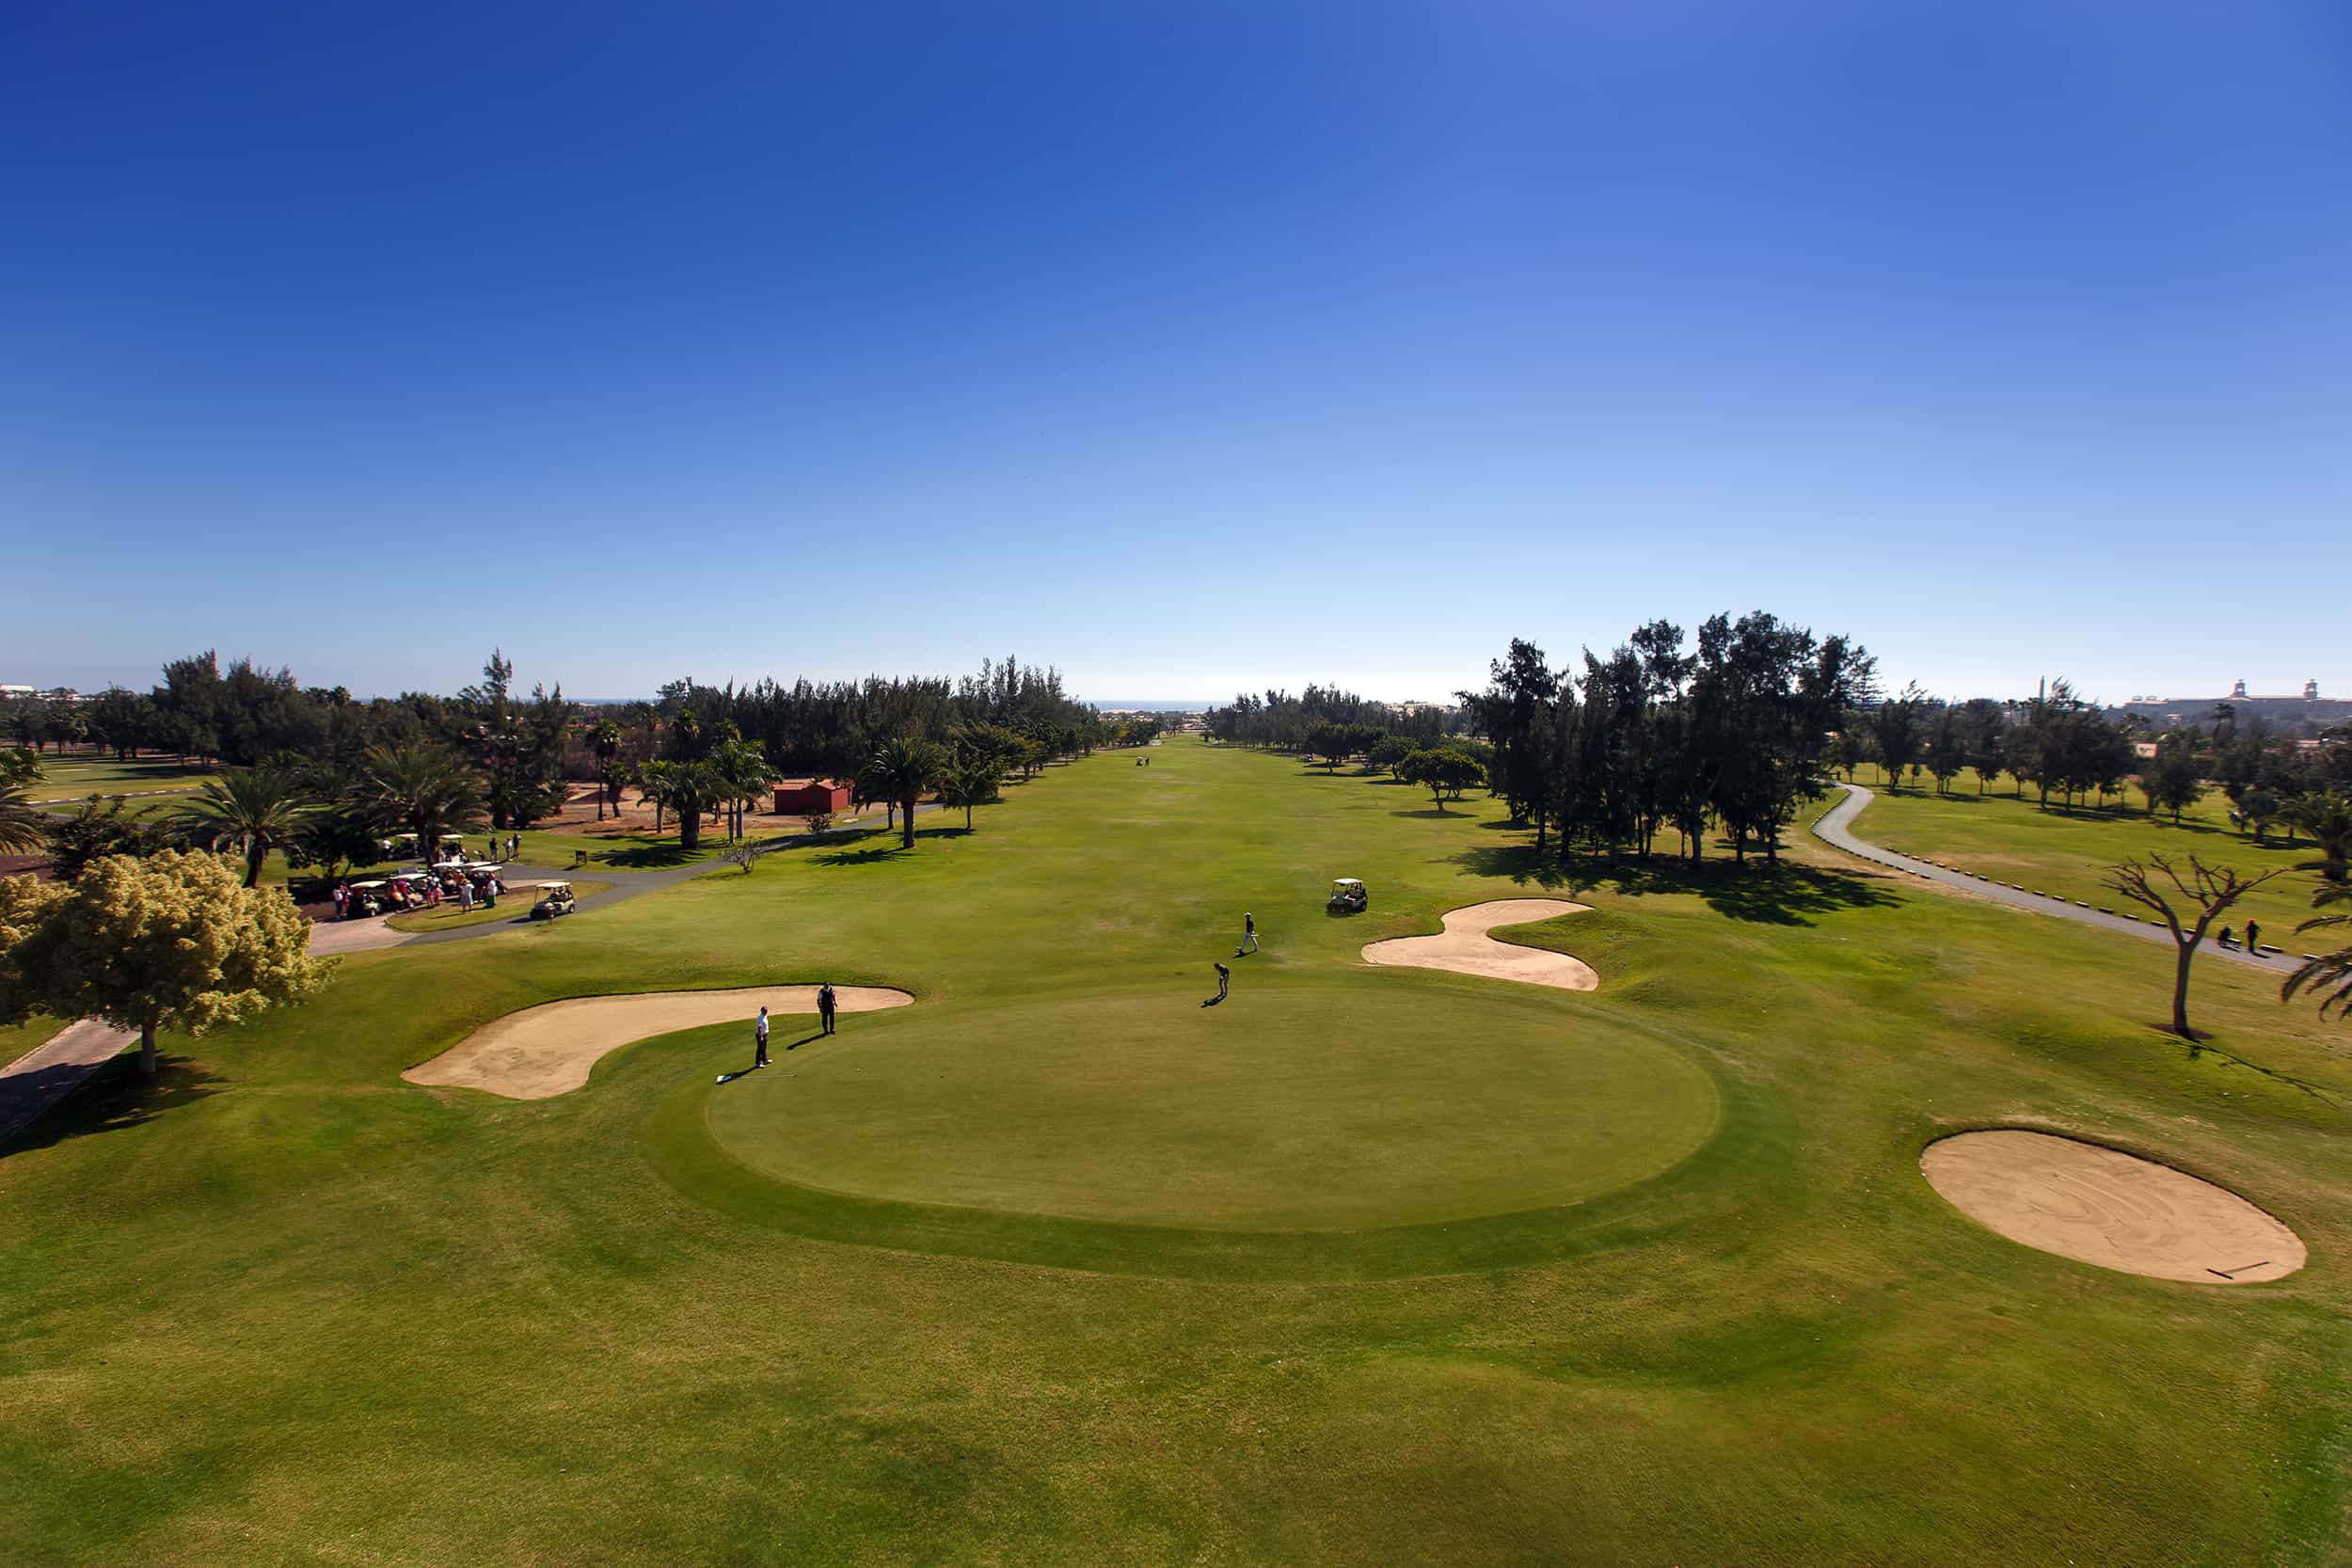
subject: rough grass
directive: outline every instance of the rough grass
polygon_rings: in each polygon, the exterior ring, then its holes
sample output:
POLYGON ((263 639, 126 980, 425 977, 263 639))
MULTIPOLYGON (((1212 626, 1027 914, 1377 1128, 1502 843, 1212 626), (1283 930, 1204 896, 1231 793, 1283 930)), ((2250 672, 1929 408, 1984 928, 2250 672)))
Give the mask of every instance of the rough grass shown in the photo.
MULTIPOLYGON (((936 1035, 900 1053, 864 1017, 824 1049, 894 1070, 1085 987, 1172 995, 1182 1014, 1252 909, 1283 972, 1302 984, 1490 1015, 1455 976, 1354 970, 1362 941, 1433 929, 1442 909, 1559 882, 1477 800, 1438 817, 1404 787, 1183 744, 1051 771, 961 832, 929 828, 915 849, 797 849, 618 907, 548 942, 524 933, 351 958, 318 1002, 214 1039, 170 1041, 167 1081, 144 1097, 120 1077, 0 1162, 0 1542, 27 1562, 348 1563, 2318 1563, 2343 1560, 2352 1217, 2344 1032, 2280 1006, 2262 975, 2200 975, 2201 1050, 2158 1034, 2167 958, 2142 943, 1818 863, 1772 873, 1627 867, 1579 892, 1597 911, 1522 932, 1595 962, 1600 992, 1505 1002, 1648 1036, 1703 1068, 1723 1105, 1715 1136, 1670 1172, 1581 1203, 1495 1217, 1467 1251, 1445 1223, 1380 1227, 1235 1260, 1206 1250, 1250 1232, 1109 1223, 818 1194, 732 1161, 701 1130, 714 1064, 741 1066, 740 1031, 693 1031, 613 1054, 580 1093, 531 1103, 403 1085, 396 1073, 508 1010, 570 993, 821 978, 906 985, 936 1035), (2089 1132, 2227 1182, 2296 1227, 2313 1261, 2279 1285, 2207 1290, 2115 1275, 2012 1245, 1957 1215, 1917 1176, 1918 1149, 1942 1131, 2006 1122, 2089 1132), (1368 916, 1322 913, 1329 876, 1371 881, 1368 916)), ((907 1139, 901 1168, 937 1191, 952 1150, 1017 1167, 979 1127, 907 1139)), ((1542 1119, 1513 1115, 1496 1166, 1549 1158, 1542 1119)), ((1253 1041, 1248 970, 1217 1023, 1272 1056, 1277 1013, 1253 1041)), ((1463 1108, 1433 1073, 1432 1117, 1463 1108)))

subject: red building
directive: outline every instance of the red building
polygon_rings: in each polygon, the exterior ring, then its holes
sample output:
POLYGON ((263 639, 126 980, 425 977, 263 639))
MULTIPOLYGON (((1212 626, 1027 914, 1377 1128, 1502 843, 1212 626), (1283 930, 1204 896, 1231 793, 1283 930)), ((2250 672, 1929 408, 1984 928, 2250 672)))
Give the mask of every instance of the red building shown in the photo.
POLYGON ((788 779, 780 782, 775 788, 774 814, 780 816, 805 816, 819 813, 839 813, 848 811, 850 804, 850 786, 843 781, 818 779, 788 779))

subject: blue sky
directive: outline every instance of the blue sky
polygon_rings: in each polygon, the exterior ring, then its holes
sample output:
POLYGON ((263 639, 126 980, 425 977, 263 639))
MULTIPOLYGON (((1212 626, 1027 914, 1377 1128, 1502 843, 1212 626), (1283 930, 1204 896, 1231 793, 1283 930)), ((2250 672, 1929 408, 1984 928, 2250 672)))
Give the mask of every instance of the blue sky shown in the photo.
POLYGON ((163 658, 211 644, 366 691, 462 685, 491 645, 580 694, 645 693, 663 679, 962 670, 1007 651, 1058 665, 1090 696, 1187 697, 1319 678, 1397 698, 1473 685, 1510 635, 1605 647, 1643 619, 1762 608, 1871 645, 1889 675, 1956 694, 2016 689, 2060 672, 2101 695, 2352 688, 2339 580, 2352 530, 2352 11, 2337 4, 1249 5, 11 7, 0 36, 0 680, 147 683, 163 658))

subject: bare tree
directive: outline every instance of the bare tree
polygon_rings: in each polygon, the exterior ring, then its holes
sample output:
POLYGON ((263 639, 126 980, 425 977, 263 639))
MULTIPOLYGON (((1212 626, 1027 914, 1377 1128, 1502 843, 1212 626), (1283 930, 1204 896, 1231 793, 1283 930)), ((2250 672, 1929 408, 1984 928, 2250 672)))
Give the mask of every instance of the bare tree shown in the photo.
POLYGON ((2249 879, 2233 868, 2208 866, 2192 854, 2186 879, 2164 855, 2151 855, 2146 864, 2132 859, 2111 867, 2101 885, 2161 915, 2176 945, 2176 968, 2172 1002, 2172 1031, 2185 1038, 2194 1038, 2187 1020, 2186 1004, 2192 957, 2214 920, 2256 888, 2281 873, 2276 869, 2249 879), (2185 907, 2177 911, 2164 886, 2167 882, 2185 907), (2192 923, 2185 927, 2182 920, 2189 909, 2196 911, 2192 923))

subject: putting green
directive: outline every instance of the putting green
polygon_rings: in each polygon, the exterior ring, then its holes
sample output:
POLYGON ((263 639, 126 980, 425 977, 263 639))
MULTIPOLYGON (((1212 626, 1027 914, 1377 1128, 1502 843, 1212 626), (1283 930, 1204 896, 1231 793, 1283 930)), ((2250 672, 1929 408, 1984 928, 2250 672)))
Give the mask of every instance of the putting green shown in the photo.
POLYGON ((1136 990, 977 1009, 914 1009, 846 1022, 843 1033, 779 1056, 778 1069, 711 1088, 702 1109, 708 1135, 739 1165, 778 1181, 861 1198, 1122 1224, 1239 1231, 1352 1230, 1450 1221, 1578 1203, 1661 1173, 1704 1145, 1719 1119, 1718 1095, 1707 1071, 1673 1048, 1573 1005, 1343 977, 1254 984, 1248 975, 1227 1005, 1203 1009, 1192 989, 1136 990))

